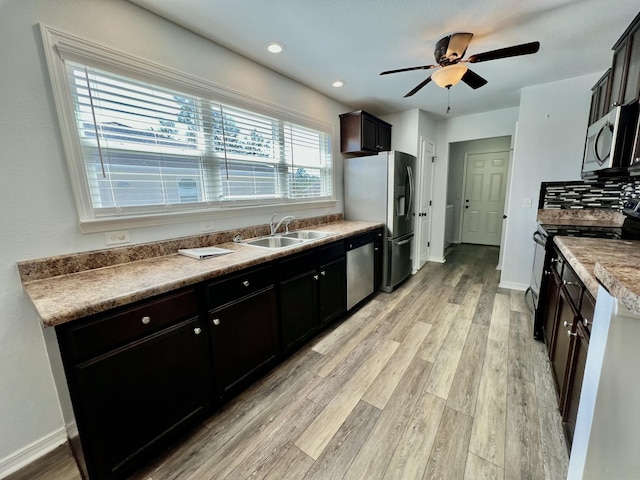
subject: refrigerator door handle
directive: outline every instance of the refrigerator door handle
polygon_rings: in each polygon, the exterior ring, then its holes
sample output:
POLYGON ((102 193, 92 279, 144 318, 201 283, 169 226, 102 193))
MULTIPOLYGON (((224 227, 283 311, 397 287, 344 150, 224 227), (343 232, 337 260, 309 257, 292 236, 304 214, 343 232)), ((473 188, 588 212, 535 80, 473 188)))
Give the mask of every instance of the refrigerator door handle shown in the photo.
POLYGON ((398 246, 404 245, 410 242, 413 238, 413 235, 411 238, 401 241, 395 244, 398 246))
POLYGON ((407 210, 406 218, 407 222, 409 220, 411 215, 412 215, 413 205, 413 191, 414 187, 413 180, 413 175, 411 166, 407 166, 407 171, 409 182, 409 206, 407 210))

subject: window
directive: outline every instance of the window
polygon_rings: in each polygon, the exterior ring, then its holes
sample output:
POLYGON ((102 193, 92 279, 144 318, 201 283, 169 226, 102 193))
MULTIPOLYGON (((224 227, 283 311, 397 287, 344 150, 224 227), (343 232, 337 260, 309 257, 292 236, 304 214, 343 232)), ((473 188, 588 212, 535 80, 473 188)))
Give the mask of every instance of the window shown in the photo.
POLYGON ((54 46, 60 57, 48 56, 54 90, 65 90, 57 100, 63 124, 70 125, 67 149, 72 176, 76 181, 76 199, 79 203, 81 224, 114 219, 145 217, 273 204, 319 202, 333 199, 331 127, 256 101, 217 93, 214 85, 203 84, 177 71, 162 76, 164 67, 147 65, 142 74, 134 59, 117 59, 117 52, 110 52, 105 62, 88 42, 43 27, 43 38, 54 46))

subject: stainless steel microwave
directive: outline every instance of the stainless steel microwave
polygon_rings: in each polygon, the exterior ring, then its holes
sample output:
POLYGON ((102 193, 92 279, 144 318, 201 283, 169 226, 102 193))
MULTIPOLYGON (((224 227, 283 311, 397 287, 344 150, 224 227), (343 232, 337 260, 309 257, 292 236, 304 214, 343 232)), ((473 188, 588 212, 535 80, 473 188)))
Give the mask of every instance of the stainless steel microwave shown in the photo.
POLYGON ((622 173, 629 167, 631 151, 633 144, 637 118, 638 104, 635 102, 630 104, 614 107, 611 111, 588 127, 583 160, 582 173, 583 177, 595 176, 599 173, 622 173))

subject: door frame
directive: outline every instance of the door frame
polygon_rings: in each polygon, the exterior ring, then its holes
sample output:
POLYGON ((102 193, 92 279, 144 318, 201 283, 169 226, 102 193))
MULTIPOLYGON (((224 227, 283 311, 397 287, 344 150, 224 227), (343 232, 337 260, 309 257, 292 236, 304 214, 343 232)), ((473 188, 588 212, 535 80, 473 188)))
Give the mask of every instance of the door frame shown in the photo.
MULTIPOLYGON (((511 149, 508 150, 493 150, 464 153, 463 171, 462 176, 462 190, 461 188, 462 197, 460 203, 458 215, 459 218, 458 223, 458 234, 457 243, 462 243, 463 229, 465 199, 466 195, 466 181, 469 155, 497 153, 508 153, 507 166, 507 187, 505 191, 504 205, 504 209, 507 209, 506 205, 508 194, 511 170, 512 157, 511 156, 511 149)), ((504 240, 502 233, 501 236, 501 241, 499 248, 501 249, 503 240, 504 240)), ((504 231, 504 221, 502 227, 504 231)))
MULTIPOLYGON (((427 171, 430 171, 430 188, 428 201, 430 202, 427 221, 429 222, 429 237, 425 241, 430 244, 432 236, 433 199, 436 147, 435 141, 420 135, 419 141, 418 164, 418 171, 416 185, 416 196, 414 210, 417 215, 419 207, 424 203, 423 194, 423 184, 427 171), (431 159, 426 157, 427 144, 433 145, 433 153, 431 159)), ((421 224, 422 220, 420 220, 416 217, 414 232, 414 242, 412 268, 412 273, 416 273, 424 265, 421 265, 421 246, 423 242, 421 224)), ((430 257, 430 246, 427 246, 427 262, 430 257)))

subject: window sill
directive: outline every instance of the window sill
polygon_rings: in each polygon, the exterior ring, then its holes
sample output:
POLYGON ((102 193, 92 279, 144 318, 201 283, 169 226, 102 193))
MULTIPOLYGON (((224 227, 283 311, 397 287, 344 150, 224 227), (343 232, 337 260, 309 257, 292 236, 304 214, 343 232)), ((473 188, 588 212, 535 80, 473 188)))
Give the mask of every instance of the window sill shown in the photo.
POLYGON ((194 222, 227 218, 236 218, 243 215, 268 214, 285 211, 287 212, 323 208, 335 208, 338 202, 333 199, 313 202, 297 203, 288 203, 234 207, 228 207, 224 209, 217 209, 183 212, 175 212, 163 214, 131 216, 123 217, 109 217, 80 221, 80 229, 82 233, 89 233, 104 232, 122 229, 149 227, 194 222))

